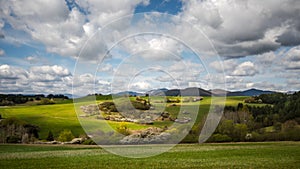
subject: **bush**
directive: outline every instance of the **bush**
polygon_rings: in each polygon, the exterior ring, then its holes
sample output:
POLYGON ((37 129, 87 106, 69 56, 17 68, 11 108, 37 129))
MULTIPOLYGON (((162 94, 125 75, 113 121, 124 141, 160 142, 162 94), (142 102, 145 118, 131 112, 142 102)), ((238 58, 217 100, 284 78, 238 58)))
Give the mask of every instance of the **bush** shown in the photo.
POLYGON ((12 136, 7 137, 6 142, 9 143, 20 143, 21 142, 21 138, 15 135, 10 135, 12 136))
POLYGON ((300 136, 299 132, 300 134, 300 129, 298 128, 292 128, 294 129, 290 129, 290 130, 283 133, 284 137, 283 139, 285 140, 296 141, 300 141, 300 136))
POLYGON ((282 126, 282 130, 287 132, 288 131, 295 128, 298 124, 295 120, 289 120, 285 122, 282 126))
POLYGON ((61 132, 58 138, 58 141, 64 142, 71 141, 74 137, 74 136, 70 130, 65 130, 61 132))
POLYGON ((131 102, 133 107, 136 109, 143 110, 149 110, 150 109, 150 105, 146 104, 145 105, 146 101, 143 103, 134 101, 132 102, 131 102))
POLYGON ((223 134, 213 134, 208 140, 208 142, 228 142, 232 141, 232 138, 227 135, 223 134))
POLYGON ((280 122, 276 122, 274 125, 274 129, 277 131, 281 131, 282 127, 282 124, 280 122))
POLYGON ((26 123, 26 122, 21 120, 14 117, 10 117, 0 121, 0 143, 19 143, 23 141, 25 141, 22 143, 27 143, 35 138, 38 138, 38 135, 39 127, 31 124, 26 123))
POLYGON ((88 139, 86 140, 81 144, 86 145, 96 145, 96 144, 92 139, 88 139))
POLYGON ((234 127, 233 137, 235 141, 245 141, 245 137, 247 133, 247 125, 245 124, 235 124, 234 127))
POLYGON ((128 126, 125 122, 121 122, 117 128, 117 131, 122 134, 126 136, 129 135, 130 135, 129 128, 128 130, 128 126))
POLYGON ((37 104, 40 105, 47 105, 54 104, 56 103, 52 100, 48 99, 43 99, 37 104))
POLYGON ((52 132, 50 130, 49 132, 46 140, 49 141, 54 141, 54 137, 52 132))

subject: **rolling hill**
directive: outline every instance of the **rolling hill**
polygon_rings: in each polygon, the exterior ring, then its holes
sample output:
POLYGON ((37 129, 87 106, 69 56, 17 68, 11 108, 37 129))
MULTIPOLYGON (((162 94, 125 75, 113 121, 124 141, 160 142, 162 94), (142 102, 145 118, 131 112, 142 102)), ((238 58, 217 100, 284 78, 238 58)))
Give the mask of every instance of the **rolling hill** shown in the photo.
POLYGON ((180 89, 161 89, 153 90, 146 92, 150 95, 157 96, 164 96, 162 95, 169 96, 181 96, 179 95, 186 96, 212 96, 210 95, 219 96, 224 96, 225 94, 228 96, 254 96, 263 94, 267 94, 276 93, 273 91, 268 91, 256 89, 252 89, 241 91, 228 91, 221 89, 206 90, 201 88, 191 87, 192 88, 180 89))

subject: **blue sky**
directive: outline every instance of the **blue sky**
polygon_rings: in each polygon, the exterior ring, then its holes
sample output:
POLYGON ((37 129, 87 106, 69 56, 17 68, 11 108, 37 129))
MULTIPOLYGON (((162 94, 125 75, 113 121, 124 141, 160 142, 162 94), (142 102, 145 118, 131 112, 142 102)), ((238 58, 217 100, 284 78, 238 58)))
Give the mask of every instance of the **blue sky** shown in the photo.
POLYGON ((182 1, 178 0, 150 0, 149 5, 145 5, 141 4, 136 7, 134 13, 152 12, 159 12, 166 13, 174 15, 178 14, 182 9, 182 1))
POLYGON ((26 94, 35 93, 73 93, 79 95, 85 95, 89 93, 107 93, 120 90, 133 90, 143 92, 156 88, 175 88, 198 87, 207 89, 220 88, 233 91, 254 88, 266 90, 287 91, 300 89, 300 39, 299 2, 291 0, 277 1, 255 1, 246 2, 202 0, 167 0, 163 1, 153 0, 123 0, 99 1, 55 0, 49 1, 26 0, 22 1, 0 1, 0 93, 22 93, 26 94))

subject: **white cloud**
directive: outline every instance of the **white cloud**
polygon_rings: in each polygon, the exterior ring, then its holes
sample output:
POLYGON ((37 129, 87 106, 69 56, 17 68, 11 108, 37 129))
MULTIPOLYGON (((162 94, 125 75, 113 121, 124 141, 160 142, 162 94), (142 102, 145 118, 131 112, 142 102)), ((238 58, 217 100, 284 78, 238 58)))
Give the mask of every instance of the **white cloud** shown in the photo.
POLYGON ((51 66, 35 66, 30 68, 30 72, 34 74, 45 74, 54 75, 63 76, 61 77, 66 76, 70 75, 70 74, 69 70, 61 66, 55 65, 51 66))
POLYGON ((285 69, 290 70, 300 70, 300 46, 295 46, 297 47, 292 48, 285 53, 284 56, 283 61, 282 63, 285 69))
MULTIPOLYGON (((65 56, 77 56, 86 41, 98 28, 103 26, 109 22, 120 17, 133 13, 135 6, 141 3, 147 4, 147 1, 137 0, 116 0, 106 1, 102 0, 98 1, 92 0, 74 1, 81 7, 73 7, 72 10, 69 10, 65 1, 57 0, 46 1, 32 0, 26 0, 22 1, 1 1, 0 20, 6 20, 15 29, 27 32, 33 39, 42 42, 46 47, 47 51, 59 54, 65 56), (88 11, 87 15, 80 10, 88 11)), ((105 45, 101 47, 97 40, 97 47, 92 47, 96 45, 92 45, 83 53, 83 57, 87 57, 88 60, 98 57, 106 51, 105 45)), ((123 27, 120 24, 120 29, 123 27)))
MULTIPOLYGON (((256 0, 251 1, 211 0, 192 0, 183 2, 184 6, 182 12, 176 16, 172 16, 165 22, 165 14, 156 13, 152 14, 145 14, 143 19, 132 28, 131 16, 112 25, 104 31, 104 36, 97 34, 91 39, 81 54, 82 60, 99 61, 106 53, 108 47, 121 38, 126 38, 117 46, 124 51, 113 51, 120 54, 122 59, 124 52, 130 54, 136 54, 140 56, 130 57, 139 60, 130 62, 125 66, 115 70, 111 64, 103 64, 98 71, 115 73, 116 78, 138 72, 140 67, 150 65, 154 65, 159 62, 158 67, 170 73, 174 79, 167 76, 156 77, 156 81, 163 82, 178 80, 181 85, 196 84, 202 80, 202 65, 191 62, 182 65, 182 55, 185 48, 176 38, 189 45, 200 53, 210 52, 214 53, 206 37, 208 37, 220 55, 229 58, 239 58, 247 56, 248 61, 233 59, 224 60, 223 65, 229 88, 263 87, 263 83, 255 83, 257 76, 268 76, 272 73, 283 79, 299 78, 300 63, 299 36, 300 15, 299 11, 300 1, 292 0, 275 1, 271 0, 262 1, 256 0), (279 48, 289 46, 290 50, 283 54, 277 54, 279 48), (152 34, 136 35, 136 33, 153 31, 163 34, 152 34), (175 61, 165 66, 160 62, 175 61), (204 35, 196 28, 203 30, 204 35), (136 36, 123 37, 127 35, 134 35, 136 36), (191 25, 184 23, 188 21, 191 25)), ((134 12, 135 7, 139 4, 149 5, 150 0, 122 0, 100 1, 92 0, 74 1, 79 7, 74 6, 70 11, 67 6, 65 1, 52 0, 52 1, 26 0, 22 1, 0 1, 0 39, 4 25, 9 23, 13 29, 26 32, 32 40, 40 42, 45 45, 47 51, 65 56, 77 56, 85 43, 99 28, 104 29, 106 24, 114 20, 134 12)), ((1 65, 0 70, 1 84, 15 92, 20 88, 27 91, 58 91, 69 90, 72 85, 73 78, 69 70, 61 66, 39 66, 26 69, 13 67, 8 65, 1 65)), ((99 90, 109 90, 110 81, 95 79, 90 73, 77 76, 74 85, 81 92, 87 91, 92 92, 94 82, 99 83, 99 90)), ((218 72, 222 72, 222 67, 219 62, 213 62, 208 65, 218 72)), ((26 60, 33 64, 40 61, 38 56, 27 56, 26 60)), ((287 79, 286 84, 296 87, 296 82, 287 79)), ((141 89, 147 84, 137 83, 136 87, 141 89)), ((5 34, 5 40, 16 38, 5 34)), ((0 55, 5 55, 4 50, 0 49, 0 55)), ((151 83, 142 78, 140 82, 151 83)), ((270 86, 279 89, 283 86, 270 86)), ((17 40, 26 39, 25 36, 17 40)), ((124 84, 115 82, 120 85, 124 84)))
POLYGON ((230 59, 229 60, 219 61, 215 61, 211 62, 209 66, 219 72, 223 72, 224 71, 225 73, 232 72, 236 67, 237 65, 238 67, 238 62, 236 60, 230 59))
POLYGON ((98 72, 102 72, 113 73, 115 71, 113 66, 111 64, 105 63, 107 64, 100 64, 98 68, 98 72))
POLYGON ((0 49, 0 56, 3 56, 5 53, 6 52, 2 49, 0 49))
POLYGON ((135 91, 148 91, 152 89, 150 83, 143 81, 139 82, 136 82, 130 85, 129 88, 134 90, 135 91))
POLYGON ((120 44, 124 50, 130 54, 137 54, 139 55, 146 60, 151 61, 173 60, 179 60, 181 57, 182 48, 183 48, 181 44, 175 40, 168 37, 151 35, 140 35, 140 36, 129 38, 125 40, 120 44))
POLYGON ((24 59, 31 63, 37 63, 38 62, 38 58, 34 56, 29 56, 24 59))
POLYGON ((49 64, 49 60, 47 58, 39 56, 40 55, 31 55, 26 57, 23 59, 32 65, 37 64, 49 64))
MULTIPOLYGON (((198 0, 192 0, 190 1, 183 1, 184 3, 183 11, 180 16, 184 20, 188 21, 202 29, 205 33, 212 41, 220 55, 228 57, 243 57, 249 55, 259 54, 278 49, 282 45, 299 44, 300 41, 295 38, 288 38, 294 43, 288 43, 289 41, 287 37, 292 37, 292 35, 300 34, 298 28, 300 24, 299 19, 300 15, 298 11, 299 10, 300 2, 295 0, 274 1, 270 0, 264 1, 255 0, 251 1, 236 1, 224 0, 220 1, 208 0, 204 1, 198 0), (289 30, 294 30, 293 34, 287 34, 284 32, 293 32, 289 30)), ((187 30, 183 32, 194 33, 187 30)))
POLYGON ((72 76, 68 69, 61 66, 53 65, 55 66, 35 66, 31 67, 27 70, 23 68, 13 66, 5 65, 0 65, 0 80, 1 84, 0 88, 0 92, 5 93, 27 93, 31 94, 36 93, 71 93, 71 86, 68 86, 68 82, 72 81, 72 76))
POLYGON ((28 76, 28 72, 20 68, 14 67, 7 65, 0 65, 0 75, 1 79, 23 79, 27 77, 28 76))
POLYGON ((264 53, 256 56, 256 61, 258 64, 269 65, 273 63, 276 59, 276 54, 273 52, 266 52, 268 53, 264 53))
POLYGON ((234 76, 253 76, 257 74, 258 72, 257 68, 256 68, 252 62, 248 61, 244 62, 237 66, 234 71, 233 71, 231 75, 234 76))

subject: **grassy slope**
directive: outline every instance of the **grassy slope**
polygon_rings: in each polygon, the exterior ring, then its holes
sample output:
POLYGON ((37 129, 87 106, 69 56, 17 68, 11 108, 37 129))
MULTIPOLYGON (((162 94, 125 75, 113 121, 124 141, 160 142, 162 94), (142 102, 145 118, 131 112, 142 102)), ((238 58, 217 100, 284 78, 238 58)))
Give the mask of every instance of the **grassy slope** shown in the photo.
POLYGON ((73 104, 55 104, 53 105, 47 105, 25 106, 17 106, 4 108, 0 108, 0 112, 5 118, 14 116, 32 124, 38 125, 41 129, 39 133, 40 134, 40 138, 45 139, 50 129, 54 134, 60 133, 59 132, 64 129, 71 129, 74 134, 78 135, 84 133, 82 128, 79 123, 75 112, 73 104))
MULTIPOLYGON (((77 116, 72 103, 66 104, 42 105, 24 106, 2 107, 0 109, 0 114, 5 118, 14 116, 19 118, 29 123, 37 125, 40 127, 40 138, 45 139, 50 129, 53 133, 56 138, 62 129, 70 129, 76 137, 84 133, 84 132, 77 118, 77 116)), ((196 121, 197 124, 202 119, 203 115, 207 113, 209 109, 211 100, 209 97, 205 97, 200 103, 199 112, 196 121)), ((232 105, 236 106, 239 102, 243 102, 246 97, 228 97, 226 101, 226 105, 232 105)), ((175 118, 178 112, 179 112, 180 106, 168 106, 165 110, 170 112, 175 118)), ((100 126, 104 122, 93 118, 89 118, 91 119, 86 119, 87 123, 92 126, 100 126)), ((129 127, 132 129, 137 129, 146 128, 147 126, 143 125, 139 125, 132 123, 128 123, 129 127)), ((172 124, 169 122, 155 122, 155 125, 163 127, 163 126, 172 124)), ((187 107, 192 105, 199 104, 199 102, 192 103, 185 103, 187 107)), ((115 127, 119 124, 115 122, 111 122, 111 127, 115 127)))
POLYGON ((198 145, 194 144, 184 145, 178 145, 169 151, 160 155, 148 158, 134 159, 117 156, 109 153, 100 148, 87 146, 59 146, 25 145, 0 145, 0 168, 273 168, 300 168, 300 142, 278 142, 276 143, 239 143, 217 144, 204 144, 198 145))

